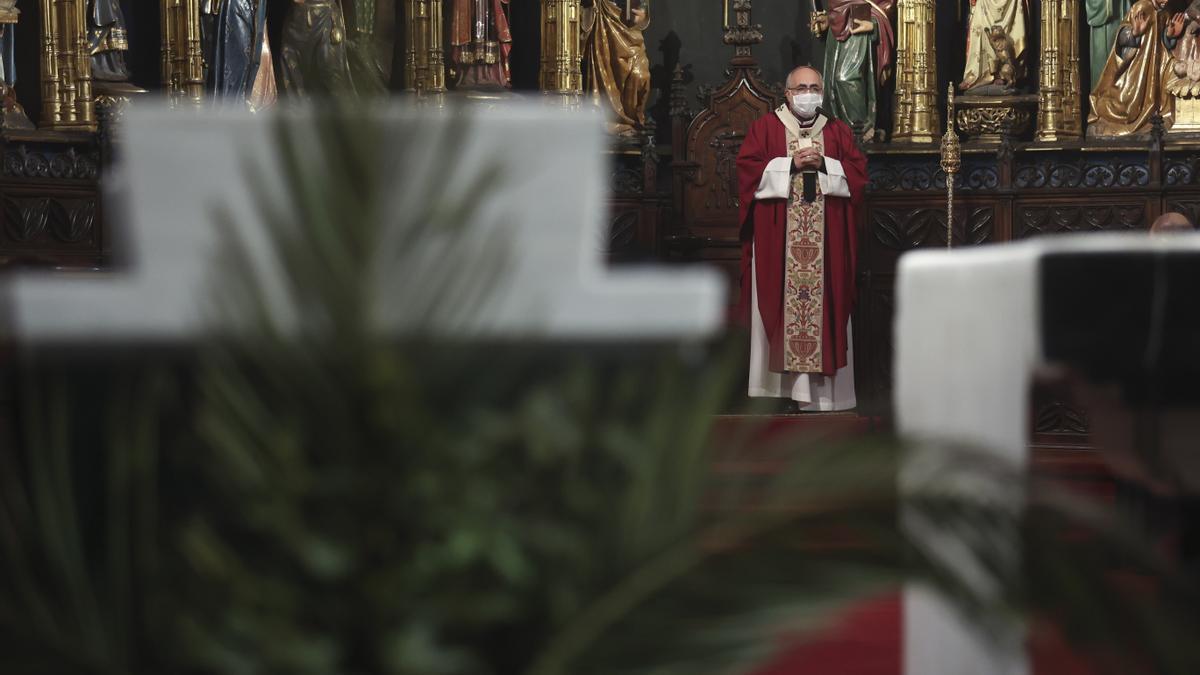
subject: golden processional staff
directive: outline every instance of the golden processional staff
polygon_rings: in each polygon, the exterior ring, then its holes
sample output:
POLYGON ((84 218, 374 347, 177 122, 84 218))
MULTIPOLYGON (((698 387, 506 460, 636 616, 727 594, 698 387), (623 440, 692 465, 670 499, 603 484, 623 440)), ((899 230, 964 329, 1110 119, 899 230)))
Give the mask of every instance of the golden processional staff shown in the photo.
POLYGON ((947 127, 941 142, 941 167, 946 176, 947 200, 947 248, 952 248, 953 212, 954 179, 960 168, 961 162, 961 146, 954 125, 954 86, 951 82, 948 88, 947 111, 947 127))

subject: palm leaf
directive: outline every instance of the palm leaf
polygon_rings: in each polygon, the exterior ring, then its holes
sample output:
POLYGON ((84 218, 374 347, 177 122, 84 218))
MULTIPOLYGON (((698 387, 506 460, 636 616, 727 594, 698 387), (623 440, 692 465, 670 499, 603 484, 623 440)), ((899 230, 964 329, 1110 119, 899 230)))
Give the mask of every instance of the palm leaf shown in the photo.
POLYGON ((807 635, 848 604, 918 580, 942 591, 976 625, 1047 615, 1083 644, 1106 644, 1116 654, 1148 660, 1162 672, 1195 672, 1193 588, 1152 553, 1137 531, 1113 515, 1028 481, 1022 473, 959 447, 934 480, 898 493, 899 468, 913 451, 888 438, 850 442, 784 435, 769 443, 752 423, 715 445, 714 421, 736 395, 744 344, 707 344, 698 359, 669 344, 612 350, 437 339, 487 302, 511 255, 499 232, 480 236, 469 227, 486 195, 504 186, 500 165, 480 167, 454 191, 455 158, 471 134, 469 117, 394 130, 372 111, 327 108, 310 118, 284 116, 273 129, 278 155, 246 160, 248 185, 269 196, 266 175, 282 175, 285 199, 263 199, 254 218, 267 234, 276 282, 249 251, 235 213, 214 213, 227 236, 211 312, 218 327, 188 370, 186 406, 154 399, 155 380, 112 380, 110 433, 78 441, 87 455, 105 457, 107 480, 72 476, 75 395, 28 393, 23 429, 28 471, 7 472, 0 527, 5 589, 0 617, 18 627, 23 612, 34 650, 9 651, 11 661, 83 665, 102 672, 472 673, 740 673, 777 652, 783 639, 807 635), (954 562, 899 525, 902 519, 958 534, 965 547, 954 562), (1115 590, 1108 574, 1115 562, 1161 586, 1163 603, 1115 590), (106 504, 100 557, 83 544, 81 512, 106 504), (762 459, 777 471, 714 471, 714 466, 732 457, 762 459), (429 137, 441 150, 430 163, 413 158, 429 137), (74 489, 98 484, 101 497, 75 500, 74 489), (1016 565, 1014 541, 1027 553, 1016 565), (967 484, 1000 489, 946 489, 967 484))

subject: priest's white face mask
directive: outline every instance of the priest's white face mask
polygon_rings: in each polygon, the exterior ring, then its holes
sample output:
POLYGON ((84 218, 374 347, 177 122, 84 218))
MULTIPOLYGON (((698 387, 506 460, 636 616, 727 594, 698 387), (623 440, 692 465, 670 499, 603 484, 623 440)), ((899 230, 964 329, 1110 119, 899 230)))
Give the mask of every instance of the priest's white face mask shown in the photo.
POLYGON ((822 100, 821 94, 814 92, 805 92, 791 95, 790 104, 791 109, 796 116, 805 120, 811 119, 816 116, 817 109, 822 100))
POLYGON ((817 115, 817 107, 821 104, 823 88, 821 74, 813 68, 802 66, 792 71, 787 78, 786 91, 788 105, 793 114, 802 120, 811 120, 817 115))

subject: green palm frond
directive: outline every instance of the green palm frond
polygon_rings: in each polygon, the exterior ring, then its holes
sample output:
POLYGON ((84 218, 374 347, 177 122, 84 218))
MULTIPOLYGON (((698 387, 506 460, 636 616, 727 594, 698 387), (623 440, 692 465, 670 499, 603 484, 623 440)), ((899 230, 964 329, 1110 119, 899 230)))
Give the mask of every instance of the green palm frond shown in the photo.
POLYGON ((284 187, 280 200, 263 199, 254 217, 268 236, 273 275, 246 245, 237 215, 216 213, 227 236, 211 313, 220 327, 181 373, 148 366, 91 381, 65 375, 25 397, 21 461, 2 454, 0 618, 34 648, 0 652, 4 672, 19 659, 83 672, 346 673, 443 674, 740 673, 775 653, 783 638, 807 635, 849 604, 918 579, 942 591, 977 625, 1029 616, 1050 616, 1083 645, 1101 644, 1167 673, 1196 673, 1197 650, 1188 643, 1195 590, 1157 557, 1136 530, 1102 509, 1029 481, 1023 473, 961 448, 933 479, 900 495, 896 480, 910 449, 890 439, 848 441, 767 433, 752 422, 716 435, 714 422, 736 394, 744 344, 708 344, 699 358, 672 345, 603 348, 438 338, 487 300, 513 254, 500 234, 470 229, 486 196, 505 185, 499 164, 464 173, 453 161, 471 137, 470 118, 386 128, 374 112, 329 108, 311 118, 283 117, 274 128, 277 156, 247 159, 247 183, 261 195, 275 194, 266 178, 278 168, 284 187), (972 577, 898 524, 915 517, 962 538, 972 577), (80 436, 77 401, 91 400, 87 385, 105 393, 106 433, 80 436), (1161 603, 1113 586, 1110 571, 1119 568, 1158 585, 1161 603), (775 466, 766 472, 713 469, 733 457, 775 466), (413 161, 413 152, 431 137, 442 150, 429 163, 413 161), (103 470, 81 473, 73 463, 81 455, 103 470), (995 486, 987 490, 952 489, 965 484, 995 486), (1014 564, 1013 542, 1026 553, 1014 564))

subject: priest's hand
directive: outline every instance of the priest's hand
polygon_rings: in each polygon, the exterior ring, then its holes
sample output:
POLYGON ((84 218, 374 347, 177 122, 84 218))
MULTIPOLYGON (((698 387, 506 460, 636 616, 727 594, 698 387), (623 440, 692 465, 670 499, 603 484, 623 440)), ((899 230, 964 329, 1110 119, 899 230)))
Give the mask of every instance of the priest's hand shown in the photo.
POLYGON ((815 148, 809 147, 797 151, 793 156, 793 163, 796 169, 800 171, 813 171, 819 169, 823 162, 822 156, 815 148))

